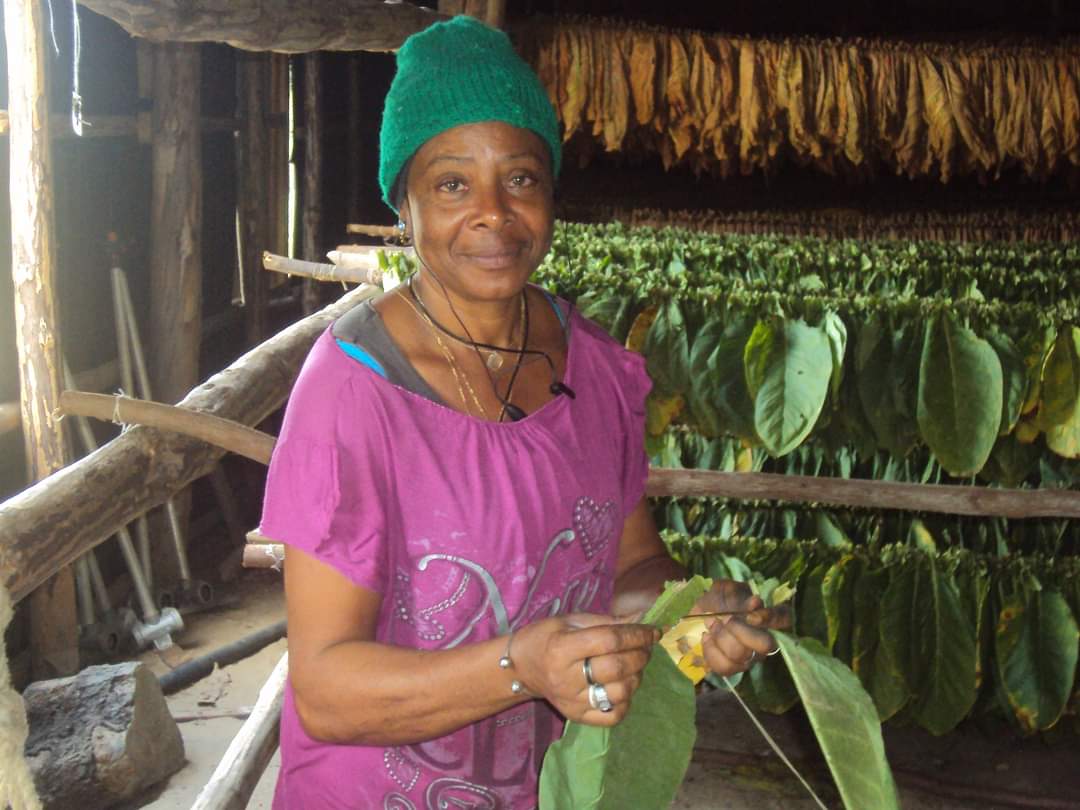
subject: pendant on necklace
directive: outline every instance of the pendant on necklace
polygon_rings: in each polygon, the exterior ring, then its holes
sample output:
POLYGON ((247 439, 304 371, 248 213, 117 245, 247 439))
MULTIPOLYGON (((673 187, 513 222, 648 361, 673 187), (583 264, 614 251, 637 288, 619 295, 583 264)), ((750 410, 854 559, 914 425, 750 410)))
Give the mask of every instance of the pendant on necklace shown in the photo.
POLYGON ((498 352, 492 351, 487 354, 485 363, 488 369, 492 372, 497 372, 503 366, 504 362, 503 357, 498 352))

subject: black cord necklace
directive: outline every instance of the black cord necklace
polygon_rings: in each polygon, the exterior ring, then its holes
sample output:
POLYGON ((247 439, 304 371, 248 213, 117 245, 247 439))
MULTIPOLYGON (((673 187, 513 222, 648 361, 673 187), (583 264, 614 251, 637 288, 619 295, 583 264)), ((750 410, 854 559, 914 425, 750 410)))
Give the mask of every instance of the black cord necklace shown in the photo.
POLYGON ((526 354, 542 354, 547 358, 546 353, 527 349, 530 325, 530 314, 525 290, 523 288, 521 303, 522 335, 520 348, 501 347, 458 336, 445 327, 432 315, 416 292, 413 285, 414 275, 407 284, 409 294, 430 324, 443 334, 460 343, 473 348, 481 362, 491 383, 494 394, 502 406, 498 422, 505 415, 515 422, 526 416, 526 412, 509 401, 515 383, 523 363, 523 359, 526 354), (505 396, 500 396, 498 388, 491 365, 480 353, 481 348, 495 352, 502 351, 515 354, 516 358, 507 388, 505 396))

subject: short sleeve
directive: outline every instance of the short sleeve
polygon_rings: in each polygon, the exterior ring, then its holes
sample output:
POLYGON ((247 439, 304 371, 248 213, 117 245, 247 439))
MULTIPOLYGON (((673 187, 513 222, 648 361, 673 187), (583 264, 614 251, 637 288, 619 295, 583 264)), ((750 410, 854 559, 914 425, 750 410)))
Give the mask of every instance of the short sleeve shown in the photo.
POLYGON ((629 515, 644 496, 649 469, 649 461, 644 447, 646 415, 645 400, 653 385, 646 371, 644 358, 636 353, 623 350, 623 369, 624 377, 623 390, 625 414, 624 419, 625 446, 622 479, 623 503, 624 515, 629 515))
POLYGON ((267 537, 307 553, 337 569, 353 583, 382 594, 386 586, 385 480, 380 444, 364 426, 364 420, 356 418, 357 388, 331 375, 315 354, 321 350, 319 343, 303 369, 287 406, 282 429, 270 462, 259 531, 267 537))

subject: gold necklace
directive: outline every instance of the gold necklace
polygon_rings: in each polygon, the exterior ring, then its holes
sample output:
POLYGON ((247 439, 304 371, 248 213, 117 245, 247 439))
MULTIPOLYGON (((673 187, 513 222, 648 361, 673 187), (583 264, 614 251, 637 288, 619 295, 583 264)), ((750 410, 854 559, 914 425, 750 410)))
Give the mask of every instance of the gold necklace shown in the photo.
POLYGON ((466 413, 470 413, 469 404, 464 392, 467 389, 478 412, 483 418, 490 421, 490 415, 479 399, 467 376, 459 366, 450 349, 442 339, 438 329, 431 319, 408 299, 402 292, 402 287, 398 288, 399 297, 408 304, 415 314, 429 326, 435 339, 447 362, 457 385, 459 396, 466 413))

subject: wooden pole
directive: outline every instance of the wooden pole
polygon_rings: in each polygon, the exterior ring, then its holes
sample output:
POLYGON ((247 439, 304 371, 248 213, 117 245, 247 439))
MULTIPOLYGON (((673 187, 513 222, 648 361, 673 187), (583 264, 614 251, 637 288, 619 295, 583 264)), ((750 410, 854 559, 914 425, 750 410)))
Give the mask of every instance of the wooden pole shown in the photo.
MULTIPOLYGON (((64 466, 68 459, 62 426, 55 415, 61 384, 54 274, 55 264, 53 196, 50 185, 52 168, 48 132, 48 89, 45 66, 43 5, 35 0, 8 0, 4 5, 10 123, 9 152, 12 257, 23 432, 29 479, 38 481, 64 466)), ((31 611, 32 668, 35 679, 68 675, 78 670, 78 633, 74 578, 70 567, 55 567, 56 576, 33 596, 31 611)))
POLYGON ((362 167, 363 145, 361 135, 363 117, 361 108, 363 96, 361 90, 361 71, 362 59, 358 54, 352 54, 348 59, 348 104, 346 142, 347 179, 348 185, 346 213, 347 221, 356 222, 362 218, 361 209, 362 167))
POLYGON ((234 421, 158 402, 130 398, 122 395, 109 395, 67 390, 61 394, 60 407, 65 415, 89 417, 104 421, 114 421, 119 424, 142 425, 190 436, 265 465, 269 464, 275 441, 273 436, 234 421))
MULTIPOLYGON (((290 220, 289 203, 289 164, 293 157, 289 152, 289 136, 288 127, 290 103, 290 59, 285 54, 270 54, 270 67, 269 112, 270 116, 269 149, 267 170, 270 180, 267 203, 271 206, 270 238, 269 249, 284 254, 289 254, 290 234, 295 224, 290 220)), ((274 281, 270 278, 269 282, 271 289, 274 281)))
MULTIPOLYGON (((151 284, 149 334, 151 350, 150 372, 152 395, 168 403, 179 402, 202 378, 199 369, 202 313, 202 238, 203 188, 201 112, 201 57, 199 44, 167 43, 153 46, 152 183, 150 267, 151 284)), ((171 587, 183 577, 183 567, 172 542, 152 543, 150 553, 154 578, 160 587, 171 587)), ((180 534, 185 535, 190 507, 190 493, 180 492, 171 502, 180 534)), ((168 531, 162 514, 154 522, 154 535, 164 537, 168 531)))
POLYGON ((268 130, 264 115, 269 94, 269 59, 267 55, 245 54, 238 57, 239 109, 242 126, 239 144, 239 189, 238 198, 245 313, 245 328, 248 346, 258 345, 267 335, 268 279, 261 269, 262 252, 270 246, 270 206, 268 200, 268 130))
POLYGON ((284 694, 288 673, 288 653, 282 657, 261 689, 256 703, 250 715, 232 741, 207 784, 195 799, 192 810, 242 810, 248 806, 249 799, 278 745, 278 735, 284 694))
MULTIPOLYGON (((94 452, 0 504, 0 581, 18 601, 60 569, 112 535, 138 515, 158 505, 197 478, 208 473, 224 451, 194 439, 136 426, 94 452)), ((249 425, 262 421, 284 403, 301 365, 315 339, 325 330, 328 324, 375 291, 361 287, 316 314, 297 323, 251 351, 186 396, 180 405, 249 425)))
MULTIPOLYGON (((304 60, 304 172, 301 198, 303 202, 301 257, 313 261, 320 257, 322 213, 321 206, 322 147, 323 129, 322 90, 322 56, 318 53, 309 53, 304 60)), ((303 283, 302 306, 304 314, 309 314, 318 308, 320 297, 318 282, 313 279, 305 279, 303 283)))

